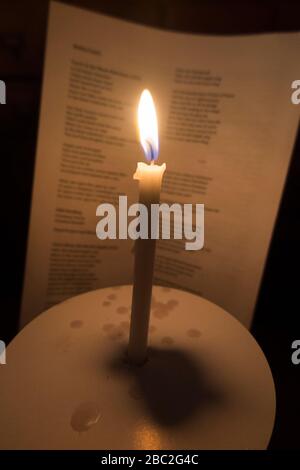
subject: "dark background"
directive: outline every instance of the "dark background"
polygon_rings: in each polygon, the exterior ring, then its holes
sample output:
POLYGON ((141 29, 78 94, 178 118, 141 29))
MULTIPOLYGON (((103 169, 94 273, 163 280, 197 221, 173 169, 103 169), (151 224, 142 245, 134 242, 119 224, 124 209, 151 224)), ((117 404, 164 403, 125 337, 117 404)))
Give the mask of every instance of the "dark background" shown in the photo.
MULTIPOLYGON (((1 252, 1 288, 0 338, 8 343, 17 332, 17 327, 25 257, 35 154, 48 6, 48 0, 0 0, 0 78, 6 82, 7 92, 7 104, 0 107, 0 126, 1 210, 2 237, 1 252)), ((299 280, 298 266, 300 230, 299 218, 300 208, 300 140, 298 136, 275 228, 256 309, 252 332, 264 351, 272 369, 277 393, 277 415, 275 427, 270 445, 270 449, 285 449, 300 448, 300 439, 298 430, 300 423, 300 367, 291 363, 291 342, 300 338, 299 280)), ((215 34, 234 34, 276 31, 300 31, 300 2, 294 1, 189 0, 130 0, 75 0, 63 2, 92 9, 100 12, 153 26, 187 32, 215 34)))

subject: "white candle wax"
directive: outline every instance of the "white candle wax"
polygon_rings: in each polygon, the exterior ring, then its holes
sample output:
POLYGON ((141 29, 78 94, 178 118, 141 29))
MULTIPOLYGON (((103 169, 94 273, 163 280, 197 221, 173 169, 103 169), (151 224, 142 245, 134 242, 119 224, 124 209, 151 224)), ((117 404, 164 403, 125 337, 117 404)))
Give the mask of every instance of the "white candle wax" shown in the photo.
POLYGON ((160 194, 162 179, 166 167, 165 163, 161 165, 149 164, 140 161, 137 166, 137 170, 133 178, 139 180, 139 202, 146 206, 148 211, 148 239, 144 239, 140 238, 135 241, 135 247, 134 280, 133 284, 132 307, 130 331, 128 354, 130 361, 136 364, 142 364, 146 358, 148 332, 150 313, 155 253, 155 248, 156 240, 151 238, 151 204, 158 204, 160 199, 160 194))

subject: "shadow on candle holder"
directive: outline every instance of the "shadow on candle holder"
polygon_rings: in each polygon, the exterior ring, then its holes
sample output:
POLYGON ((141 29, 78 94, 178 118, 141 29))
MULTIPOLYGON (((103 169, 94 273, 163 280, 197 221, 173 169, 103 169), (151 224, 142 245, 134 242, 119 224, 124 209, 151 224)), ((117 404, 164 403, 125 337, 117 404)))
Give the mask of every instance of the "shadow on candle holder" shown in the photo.
POLYGON ((208 372, 198 361, 184 351, 177 348, 163 349, 149 348, 147 362, 141 366, 135 366, 128 364, 124 358, 125 352, 117 356, 108 365, 110 372, 127 374, 133 379, 129 394, 131 398, 138 401, 157 423, 164 426, 176 426, 192 417, 196 413, 205 413, 208 407, 223 404, 226 398, 217 385, 213 384, 208 372))

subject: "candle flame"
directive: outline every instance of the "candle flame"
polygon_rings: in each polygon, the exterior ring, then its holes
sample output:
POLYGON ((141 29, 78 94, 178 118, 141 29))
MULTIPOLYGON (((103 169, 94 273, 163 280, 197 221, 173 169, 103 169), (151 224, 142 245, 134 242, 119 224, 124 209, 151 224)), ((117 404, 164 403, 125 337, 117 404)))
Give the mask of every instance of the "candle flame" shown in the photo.
POLYGON ((142 93, 140 99, 138 107, 138 124, 139 128, 140 140, 142 146, 147 160, 152 162, 158 158, 158 152, 159 148, 158 139, 158 126, 156 112, 154 102, 151 93, 146 88, 142 93))

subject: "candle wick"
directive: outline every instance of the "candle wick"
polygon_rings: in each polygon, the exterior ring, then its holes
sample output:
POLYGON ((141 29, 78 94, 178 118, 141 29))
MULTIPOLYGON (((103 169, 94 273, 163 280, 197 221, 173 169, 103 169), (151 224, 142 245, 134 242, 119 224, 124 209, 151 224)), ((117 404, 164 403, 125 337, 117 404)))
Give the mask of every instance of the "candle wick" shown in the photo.
POLYGON ((146 141, 149 148, 150 154, 150 158, 151 164, 153 164, 155 159, 154 152, 151 142, 149 142, 148 140, 146 141))

